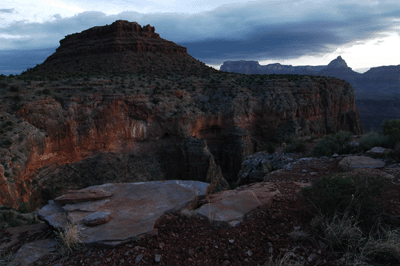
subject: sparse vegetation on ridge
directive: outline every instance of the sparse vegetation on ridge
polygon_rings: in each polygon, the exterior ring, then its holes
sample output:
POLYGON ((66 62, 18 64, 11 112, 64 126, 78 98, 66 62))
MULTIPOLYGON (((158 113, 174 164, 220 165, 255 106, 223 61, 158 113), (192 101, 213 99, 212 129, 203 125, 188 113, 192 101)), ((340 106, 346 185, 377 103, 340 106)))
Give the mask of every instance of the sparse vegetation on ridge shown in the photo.
POLYGON ((384 223, 383 219, 384 209, 375 199, 383 194, 385 189, 382 178, 383 177, 354 175, 350 173, 340 175, 323 177, 314 182, 311 187, 303 188, 301 192, 306 201, 315 212, 315 217, 311 222, 312 226, 316 231, 312 232, 322 238, 334 252, 342 252, 347 259, 346 265, 394 265, 400 262, 400 228, 394 229, 384 223))

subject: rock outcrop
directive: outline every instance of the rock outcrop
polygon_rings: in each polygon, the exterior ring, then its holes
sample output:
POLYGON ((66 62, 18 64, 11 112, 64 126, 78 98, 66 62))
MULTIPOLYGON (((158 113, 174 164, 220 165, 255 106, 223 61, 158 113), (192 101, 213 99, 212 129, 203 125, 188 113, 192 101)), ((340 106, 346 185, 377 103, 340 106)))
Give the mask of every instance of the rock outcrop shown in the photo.
POLYGON ((351 171, 355 169, 362 168, 381 168, 385 166, 385 162, 381 160, 375 159, 365 156, 348 156, 344 158, 339 162, 338 167, 343 171, 351 171))
POLYGON ((249 187, 244 187, 233 190, 223 191, 210 196, 210 202, 201 206, 197 211, 197 214, 208 218, 212 221, 219 222, 224 222, 234 226, 240 224, 247 213, 259 207, 269 208, 272 205, 274 197, 280 193, 279 191, 273 183, 264 182, 255 184, 249 187))
POLYGON ((77 224, 84 234, 83 243, 89 245, 106 246, 111 247, 125 243, 135 237, 152 232, 156 221, 166 212, 178 211, 184 208, 191 210, 197 206, 199 198, 204 198, 207 185, 209 184, 196 181, 161 181, 134 183, 127 183, 107 184, 89 187, 79 191, 73 191, 52 201, 38 212, 38 217, 56 228, 66 229, 69 224, 77 224), (109 198, 98 200, 97 194, 109 194, 109 198), (98 222, 90 222, 94 220, 98 222))
POLYGON ((192 73, 208 73, 211 69, 187 54, 187 49, 170 41, 160 38, 159 34, 155 33, 155 28, 149 25, 142 26, 135 22, 131 22, 123 20, 118 20, 110 25, 93 27, 78 33, 67 35, 64 39, 60 40, 60 47, 40 65, 23 73, 30 75, 57 75, 93 73, 104 74, 108 74, 114 72, 157 72, 158 74, 178 71, 192 73), (164 65, 154 64, 153 61, 162 61, 164 65))
POLYGON ((210 202, 201 206, 196 211, 200 199, 204 198, 208 184, 203 182, 170 180, 164 182, 160 181, 140 183, 107 184, 87 188, 77 191, 72 191, 50 202, 38 212, 38 217, 54 227, 60 229, 65 230, 73 223, 83 235, 82 240, 83 244, 107 247, 115 247, 141 235, 153 233, 155 223, 164 213, 180 211, 189 215, 197 213, 208 218, 213 221, 226 223, 235 226, 242 222, 245 215, 257 208, 267 208, 271 207, 274 197, 280 193, 275 183, 263 182, 247 187, 242 187, 235 190, 221 191, 210 196, 210 202), (96 194, 106 194, 112 195, 105 199, 99 200, 96 194), (70 199, 69 203, 65 200, 70 199), (98 222, 91 223, 93 220, 98 222))
POLYGON ((329 69, 336 69, 345 68, 349 68, 347 64, 340 55, 337 58, 333 60, 324 68, 323 68, 324 70, 329 69))

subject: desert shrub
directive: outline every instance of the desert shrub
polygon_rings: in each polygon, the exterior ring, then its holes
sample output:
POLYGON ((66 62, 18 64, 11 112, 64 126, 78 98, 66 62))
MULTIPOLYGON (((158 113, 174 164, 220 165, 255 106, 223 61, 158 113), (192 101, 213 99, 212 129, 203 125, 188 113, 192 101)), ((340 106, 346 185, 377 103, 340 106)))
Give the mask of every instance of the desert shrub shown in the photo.
POLYGON ((3 125, 3 127, 12 126, 13 124, 13 122, 11 121, 5 121, 7 122, 3 123, 2 127, 3 125))
POLYGON ((13 100, 18 102, 22 100, 22 96, 18 95, 15 95, 13 98, 13 100))
POLYGON ((8 85, 6 82, 0 82, 0 88, 6 88, 8 85))
POLYGON ((400 142, 400 119, 393 119, 391 120, 385 119, 381 125, 383 132, 384 135, 389 137, 390 139, 390 145, 391 147, 395 147, 396 144, 400 142))
POLYGON ((307 142, 311 142, 315 140, 316 139, 318 139, 318 136, 314 134, 312 134, 307 140, 307 142))
POLYGON ((400 161, 400 142, 399 142, 395 145, 394 150, 394 156, 397 161, 400 161))
POLYGON ((19 111, 21 109, 22 105, 17 103, 15 103, 11 105, 10 109, 15 112, 19 111))
POLYGON ((311 152, 311 156, 331 156, 335 153, 342 154, 346 154, 358 151, 357 150, 356 147, 351 144, 352 136, 353 136, 351 132, 340 131, 339 133, 327 135, 315 146, 311 152))
POLYGON ((266 145, 266 151, 271 154, 275 152, 275 147, 274 143, 270 142, 269 141, 266 145))
POLYGON ((385 136, 376 132, 372 131, 362 137, 359 141, 359 144, 358 149, 363 152, 369 150, 374 147, 389 147, 389 142, 390 140, 388 136, 385 136))
POLYGON ((47 89, 43 89, 41 92, 45 95, 50 95, 51 94, 50 89, 46 88, 47 89))
POLYGON ((370 175, 363 176, 359 175, 335 175, 322 177, 312 183, 312 186, 302 189, 301 194, 317 213, 326 217, 333 217, 337 216, 339 220, 345 217, 355 217, 360 224, 369 228, 374 225, 382 213, 382 206, 374 200, 374 197, 381 195, 385 188, 382 178, 370 175))
POLYGON ((23 225, 23 222, 21 220, 17 219, 12 219, 14 220, 9 220, 7 223, 7 227, 15 227, 23 225))
POLYGON ((305 140, 301 139, 297 140, 289 138, 290 139, 286 139, 285 143, 289 144, 284 148, 284 152, 286 153, 299 152, 305 152, 307 149, 307 145, 305 140))
POLYGON ((18 207, 18 211, 22 213, 27 213, 31 211, 31 209, 29 204, 30 203, 25 202, 21 203, 18 207))
POLYGON ((9 89, 11 92, 18 92, 19 90, 19 86, 15 85, 11 85, 9 89))
POLYGON ((8 148, 12 143, 12 141, 8 139, 2 141, 2 145, 3 147, 7 147, 8 148))

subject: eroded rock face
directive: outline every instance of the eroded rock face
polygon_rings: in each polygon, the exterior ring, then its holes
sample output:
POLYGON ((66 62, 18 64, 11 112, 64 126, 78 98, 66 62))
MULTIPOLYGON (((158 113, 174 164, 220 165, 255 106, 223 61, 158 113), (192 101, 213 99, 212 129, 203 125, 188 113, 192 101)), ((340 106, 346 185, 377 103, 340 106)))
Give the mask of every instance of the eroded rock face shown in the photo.
POLYGON ((16 143, 10 146, 11 154, 6 158, 9 162, 3 172, 12 172, 13 178, 3 178, 3 191, 1 205, 5 203, 16 206, 22 201, 38 202, 41 196, 32 192, 48 188, 47 194, 58 191, 57 186, 64 190, 75 189, 108 182, 132 182, 168 179, 188 179, 206 181, 212 156, 216 165, 220 167, 225 180, 229 182, 235 181, 244 157, 256 151, 256 140, 278 140, 290 136, 324 135, 345 129, 359 135, 364 131, 354 104, 354 90, 346 83, 336 79, 313 81, 305 79, 299 87, 286 81, 275 81, 263 86, 256 86, 250 90, 240 90, 234 98, 225 97, 223 89, 205 89, 200 92, 186 92, 184 97, 172 95, 160 95, 161 103, 155 103, 147 95, 108 95, 94 94, 65 98, 62 103, 50 97, 26 103, 19 113, 27 127, 32 128, 26 135, 21 134, 16 143), (21 158, 11 164, 11 159, 17 155, 21 158))

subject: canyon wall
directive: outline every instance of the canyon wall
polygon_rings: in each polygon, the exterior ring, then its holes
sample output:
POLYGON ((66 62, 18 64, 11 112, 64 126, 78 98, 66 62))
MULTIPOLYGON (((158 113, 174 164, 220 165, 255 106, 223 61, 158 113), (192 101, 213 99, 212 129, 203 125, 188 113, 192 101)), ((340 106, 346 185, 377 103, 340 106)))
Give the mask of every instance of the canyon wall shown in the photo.
MULTIPOLYGON (((354 104, 354 91, 348 83, 332 78, 322 78, 316 81, 306 78, 296 83, 285 80, 273 80, 264 84, 238 90, 235 95, 228 95, 222 84, 220 88, 204 86, 202 91, 178 91, 157 95, 159 101, 153 101, 154 96, 145 95, 119 95, 91 94, 74 96, 58 101, 52 97, 47 96, 35 101, 28 101, 18 112, 20 123, 23 127, 15 137, 15 142, 10 145, 7 157, 3 153, 0 172, 2 193, 0 204, 16 206, 22 202, 39 202, 41 198, 51 198, 70 189, 76 189, 91 185, 109 182, 126 182, 170 179, 205 180, 209 171, 216 173, 219 166, 226 181, 235 182, 243 157, 262 149, 260 142, 283 140, 287 136, 323 135, 346 129, 358 135, 364 131, 354 104)), ((9 114, 5 120, 13 116, 9 114)))

